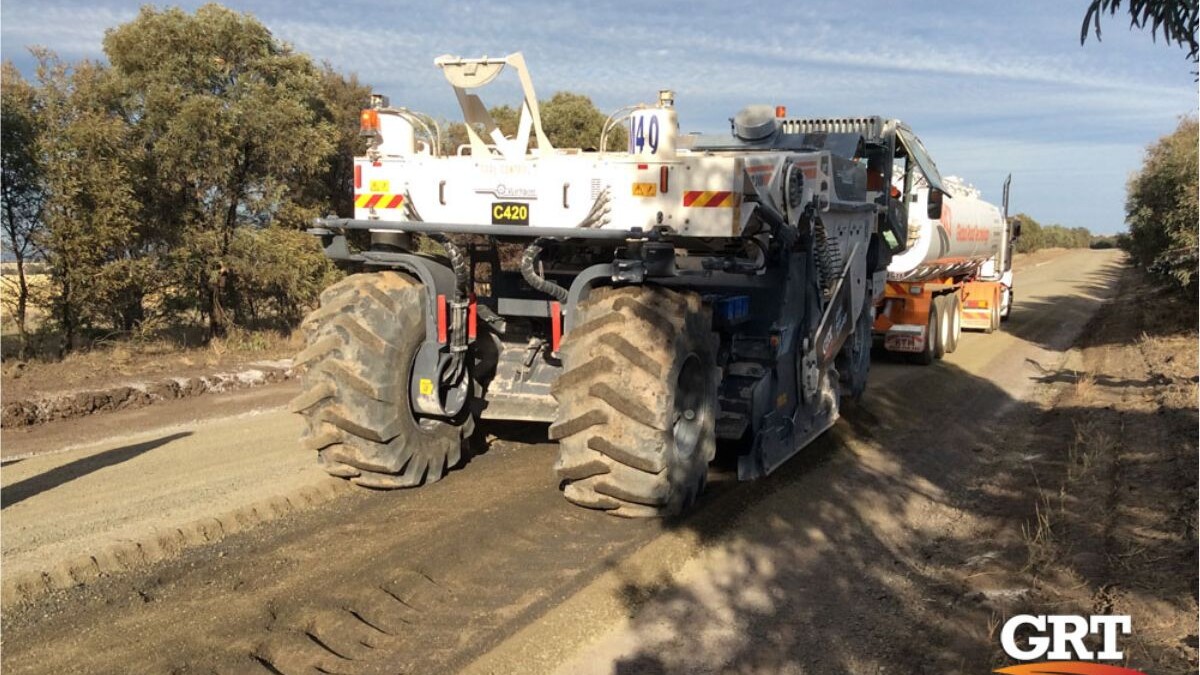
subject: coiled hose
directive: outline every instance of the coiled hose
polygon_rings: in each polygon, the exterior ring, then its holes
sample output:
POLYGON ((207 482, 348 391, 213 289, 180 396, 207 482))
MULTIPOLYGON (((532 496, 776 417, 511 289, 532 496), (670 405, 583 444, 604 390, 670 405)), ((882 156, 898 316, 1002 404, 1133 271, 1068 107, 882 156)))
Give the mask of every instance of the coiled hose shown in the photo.
POLYGON ((551 243, 550 239, 542 237, 537 239, 525 249, 520 262, 520 271, 524 280, 534 289, 554 297, 558 302, 566 303, 568 296, 567 289, 539 275, 536 266, 537 261, 543 250, 544 246, 551 243))

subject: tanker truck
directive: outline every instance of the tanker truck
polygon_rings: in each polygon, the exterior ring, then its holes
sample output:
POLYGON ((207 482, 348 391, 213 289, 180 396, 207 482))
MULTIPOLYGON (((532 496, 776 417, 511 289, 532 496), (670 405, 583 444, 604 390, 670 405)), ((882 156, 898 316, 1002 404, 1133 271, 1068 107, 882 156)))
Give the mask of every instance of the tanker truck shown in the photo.
MULTIPOLYGON (((1004 183, 1002 209, 982 200, 979 189, 952 175, 944 179, 945 199, 938 218, 928 217, 931 212, 921 208, 909 209, 907 249, 893 257, 887 268, 887 280, 883 296, 876 308, 874 327, 875 342, 888 352, 907 354, 924 366, 956 350, 963 328, 991 333, 999 328, 1011 310, 1013 294, 1012 256, 1015 242, 1020 233, 1019 223, 1007 218, 1010 175, 1004 183)), ((918 207, 943 198, 918 176, 915 188, 909 191, 918 207)), ((903 187, 898 182, 892 192, 899 193, 903 187)))
POLYGON ((351 274, 322 293, 320 306, 303 322, 308 344, 296 358, 303 390, 290 407, 306 421, 301 443, 327 472, 365 487, 383 489, 428 485, 467 461, 462 447, 479 419, 548 423, 548 437, 560 444, 554 468, 564 497, 575 504, 625 517, 670 515, 686 510, 702 492, 718 438, 735 444, 739 479, 767 475, 836 422, 842 397, 861 395, 869 372, 873 308, 883 292, 888 261, 904 247, 912 208, 936 220, 942 180, 917 137, 900 121, 879 117, 793 118, 780 106, 750 106, 735 115, 726 134, 680 135, 672 93, 664 90, 655 103, 627 107, 610 118, 593 151, 554 147, 542 127, 532 81, 520 53, 501 58, 437 58, 462 108, 468 142, 446 153, 431 120, 376 95, 360 120, 370 148, 353 162, 354 218, 323 218, 311 230, 330 257, 351 274), (523 97, 515 134, 502 133, 476 92, 507 70, 515 71, 523 97), (607 131, 621 124, 629 130, 628 147, 607 149, 607 131), (895 178, 904 186, 926 185, 924 201, 887 190, 895 178))

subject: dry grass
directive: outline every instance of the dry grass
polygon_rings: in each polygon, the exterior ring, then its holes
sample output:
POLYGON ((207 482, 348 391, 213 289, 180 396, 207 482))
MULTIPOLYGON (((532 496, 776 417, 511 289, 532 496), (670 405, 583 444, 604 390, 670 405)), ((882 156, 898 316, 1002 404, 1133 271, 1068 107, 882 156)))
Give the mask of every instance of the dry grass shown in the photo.
MULTIPOLYGON (((48 301, 50 290, 50 276, 46 274, 27 274, 26 279, 30 297, 27 306, 27 330, 32 331, 37 329, 45 320, 49 314, 48 301)), ((16 333, 17 329, 14 315, 17 307, 19 284, 18 277, 6 270, 0 278, 0 333, 7 334, 16 333)))
POLYGON ((1027 561, 1023 571, 1041 571, 1058 560, 1059 552, 1053 525, 1053 508, 1051 495, 1044 494, 1035 505, 1035 511, 1033 520, 1022 524, 1022 539, 1026 547, 1027 561))
POLYGON ((1118 440, 1093 421, 1086 420, 1072 420, 1074 435, 1068 446, 1067 483, 1072 483, 1086 479, 1094 480, 1093 469, 1102 458, 1114 456, 1118 440))

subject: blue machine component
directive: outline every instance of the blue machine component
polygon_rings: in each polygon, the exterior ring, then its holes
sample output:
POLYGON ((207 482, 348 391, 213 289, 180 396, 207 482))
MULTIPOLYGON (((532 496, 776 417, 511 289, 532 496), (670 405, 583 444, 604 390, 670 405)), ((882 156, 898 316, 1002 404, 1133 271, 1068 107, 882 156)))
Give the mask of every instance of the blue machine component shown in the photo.
POLYGON ((713 316, 718 323, 728 326, 739 324, 748 319, 750 315, 750 298, 746 295, 738 295, 721 298, 713 303, 713 316))

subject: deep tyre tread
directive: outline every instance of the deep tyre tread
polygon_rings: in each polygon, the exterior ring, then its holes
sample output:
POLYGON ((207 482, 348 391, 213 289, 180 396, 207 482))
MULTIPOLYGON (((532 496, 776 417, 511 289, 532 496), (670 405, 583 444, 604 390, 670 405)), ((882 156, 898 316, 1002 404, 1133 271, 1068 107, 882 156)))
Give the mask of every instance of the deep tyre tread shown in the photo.
POLYGON ((467 411, 454 421, 427 419, 419 423, 411 413, 408 388, 413 358, 424 338, 425 292, 420 284, 406 275, 390 271, 353 275, 323 291, 320 306, 301 323, 308 343, 294 361, 301 370, 302 390, 289 407, 303 416, 307 428, 301 439, 302 448, 318 453, 318 462, 329 474, 348 479, 361 486, 382 489, 411 487, 435 481, 461 461, 463 438, 473 431, 473 420, 467 411))
POLYGON ((657 517, 678 514, 693 504, 704 487, 708 464, 716 453, 715 426, 720 371, 715 364, 716 340, 711 327, 711 316, 697 295, 653 287, 598 288, 579 308, 579 321, 562 345, 564 372, 551 389, 558 403, 557 420, 550 427, 549 437, 560 442, 560 453, 555 468, 568 501, 623 517, 657 517), (686 394, 695 419, 690 440, 678 423, 677 398, 686 394), (690 386, 680 386, 681 372, 690 386))

